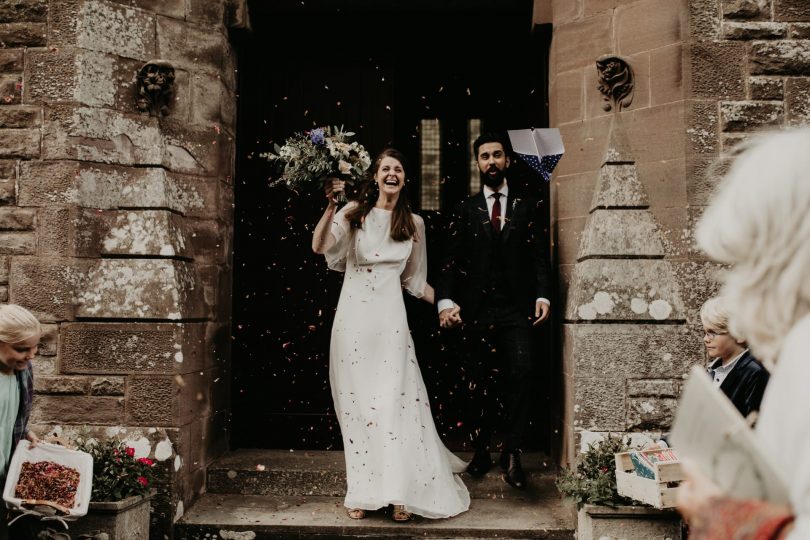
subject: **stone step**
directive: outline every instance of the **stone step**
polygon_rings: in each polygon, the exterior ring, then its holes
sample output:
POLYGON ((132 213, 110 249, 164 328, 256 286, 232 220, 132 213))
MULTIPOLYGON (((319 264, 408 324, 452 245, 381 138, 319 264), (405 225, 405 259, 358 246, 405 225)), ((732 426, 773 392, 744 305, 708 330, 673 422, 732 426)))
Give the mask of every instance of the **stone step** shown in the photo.
MULTIPOLYGON (((279 496, 322 496, 341 497, 345 495, 346 483, 343 452, 336 451, 236 450, 213 463, 208 469, 207 488, 208 493, 279 496)), ((537 453, 525 453, 521 459, 528 479, 529 487, 526 491, 519 491, 506 484, 502 477, 502 471, 496 464, 487 475, 479 479, 473 478, 465 473, 461 475, 473 499, 512 498, 536 498, 549 490, 556 492, 553 484, 557 469, 545 455, 537 453)), ((473 456, 467 453, 458 453, 459 457, 467 461, 473 456)), ((497 460, 498 454, 492 454, 497 460)))
POLYGON ((218 539, 241 540, 304 540, 342 538, 385 539, 481 539, 485 538, 569 540, 574 537, 574 511, 572 505, 564 502, 556 493, 541 500, 509 499, 481 499, 473 500, 469 511, 450 519, 433 520, 420 518, 408 523, 394 523, 381 511, 370 513, 364 520, 352 520, 347 517, 341 497, 291 497, 224 494, 204 494, 175 525, 175 540, 211 540, 218 539))

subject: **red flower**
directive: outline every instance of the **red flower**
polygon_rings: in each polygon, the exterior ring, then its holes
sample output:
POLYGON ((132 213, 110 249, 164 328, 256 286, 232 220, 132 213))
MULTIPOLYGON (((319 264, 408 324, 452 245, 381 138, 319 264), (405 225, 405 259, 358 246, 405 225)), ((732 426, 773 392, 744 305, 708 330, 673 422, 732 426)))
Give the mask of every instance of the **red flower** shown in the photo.
POLYGON ((148 466, 153 466, 153 462, 151 459, 147 458, 143 457, 145 458, 139 458, 137 461, 148 466))
POLYGON ((141 485, 145 487, 148 485, 148 481, 145 477, 141 476, 140 475, 137 479, 137 480, 141 485))
POLYGON ((126 450, 126 455, 129 457, 134 457, 135 451, 135 449, 131 447, 127 447, 126 450))

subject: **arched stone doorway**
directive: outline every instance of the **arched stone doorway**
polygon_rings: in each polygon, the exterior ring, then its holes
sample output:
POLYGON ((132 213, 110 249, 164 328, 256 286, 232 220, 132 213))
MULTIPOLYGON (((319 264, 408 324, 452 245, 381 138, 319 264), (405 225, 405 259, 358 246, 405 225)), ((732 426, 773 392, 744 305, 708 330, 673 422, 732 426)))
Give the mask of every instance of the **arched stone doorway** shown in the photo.
MULTIPOLYGON (((292 133, 321 125, 345 125, 373 154, 391 144, 412 158, 409 191, 413 206, 428 222, 428 245, 432 276, 440 257, 445 211, 479 186, 470 162, 470 141, 483 130, 547 126, 548 27, 532 27, 532 3, 521 0, 497 3, 482 0, 437 7, 428 2, 395 3, 342 2, 339 8, 332 2, 256 2, 249 4, 253 31, 238 43, 240 66, 235 233, 233 355, 233 447, 340 449, 340 433, 333 416, 328 380, 328 351, 331 322, 342 276, 327 271, 322 259, 309 250, 311 230, 323 207, 318 194, 297 194, 268 186, 269 163, 258 156, 292 133)), ((465 394, 453 335, 439 335, 434 307, 406 299, 414 339, 440 432, 458 450, 463 442, 457 423, 465 394)), ((538 360, 549 368, 539 383, 532 447, 549 450, 552 411, 556 409, 552 364, 551 330, 545 331, 538 360)), ((548 186, 517 164, 509 181, 548 203, 548 186)))

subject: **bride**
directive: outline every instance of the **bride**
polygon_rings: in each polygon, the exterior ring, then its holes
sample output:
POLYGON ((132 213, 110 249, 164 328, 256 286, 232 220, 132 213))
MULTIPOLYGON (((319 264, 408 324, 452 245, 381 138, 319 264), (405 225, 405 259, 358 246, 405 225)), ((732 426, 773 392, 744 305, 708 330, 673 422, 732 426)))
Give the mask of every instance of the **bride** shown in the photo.
POLYGON ((363 184, 358 202, 351 202, 337 212, 334 195, 344 189, 344 182, 335 179, 325 188, 328 205, 314 232, 312 246, 315 253, 324 254, 330 269, 346 272, 333 325, 330 349, 330 380, 335 409, 342 433, 348 486, 344 504, 351 519, 363 519, 368 511, 393 505, 392 520, 407 521, 415 514, 429 518, 447 518, 468 510, 470 499, 467 489, 456 473, 463 471, 466 465, 443 445, 436 430, 407 322, 401 289, 432 304, 434 300, 434 289, 426 283, 426 255, 424 221, 411 212, 407 196, 403 192, 406 176, 404 155, 390 147, 379 155, 373 165, 373 179, 363 184))

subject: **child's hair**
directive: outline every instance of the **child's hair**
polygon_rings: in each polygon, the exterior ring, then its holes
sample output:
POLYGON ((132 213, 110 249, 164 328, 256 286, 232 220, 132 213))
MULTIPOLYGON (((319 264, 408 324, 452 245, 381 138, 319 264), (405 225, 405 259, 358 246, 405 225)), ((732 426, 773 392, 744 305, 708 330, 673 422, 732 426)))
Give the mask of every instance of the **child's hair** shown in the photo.
POLYGON ((727 333, 728 329, 729 314, 721 297, 714 297, 707 300, 703 305, 700 311, 700 316, 702 324, 706 327, 727 333))
POLYGON ((32 313, 26 309, 16 304, 5 304, 0 306, 0 342, 11 344, 19 343, 35 336, 41 336, 42 330, 40 323, 32 313))

